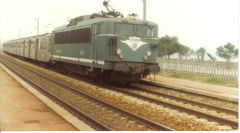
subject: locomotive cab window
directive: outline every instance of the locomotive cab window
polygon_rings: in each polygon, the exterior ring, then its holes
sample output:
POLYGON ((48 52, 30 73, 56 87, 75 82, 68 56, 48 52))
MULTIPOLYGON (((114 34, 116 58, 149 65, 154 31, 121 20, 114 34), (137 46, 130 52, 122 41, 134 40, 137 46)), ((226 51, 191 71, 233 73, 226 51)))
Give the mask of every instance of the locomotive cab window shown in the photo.
POLYGON ((75 30, 73 30, 62 32, 55 33, 55 36, 54 40, 55 44, 68 44, 85 43, 91 43, 92 30, 91 27, 86 27, 88 28, 83 28, 75 30))
POLYGON ((155 32, 154 27, 142 25, 138 25, 137 28, 137 36, 144 37, 154 37, 155 33, 153 32, 155 32))
POLYGON ((119 23, 115 24, 115 34, 118 35, 129 36, 146 37, 146 38, 157 37, 157 27, 152 25, 141 25, 137 24, 139 25, 131 24, 117 24, 119 23))
POLYGON ((120 35, 133 35, 134 28, 133 25, 129 24, 115 24, 115 34, 120 35))

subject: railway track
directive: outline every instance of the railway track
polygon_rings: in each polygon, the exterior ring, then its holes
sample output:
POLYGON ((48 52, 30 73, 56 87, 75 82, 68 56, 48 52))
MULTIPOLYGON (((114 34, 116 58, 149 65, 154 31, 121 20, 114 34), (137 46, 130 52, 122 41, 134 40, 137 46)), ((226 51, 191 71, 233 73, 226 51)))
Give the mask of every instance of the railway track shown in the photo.
POLYGON ((155 130, 159 131, 160 130, 169 131, 174 130, 163 125, 147 119, 120 108, 96 98, 91 96, 88 94, 79 90, 66 85, 58 81, 29 69, 21 65, 8 61, 2 57, 0 57, 0 61, 12 71, 26 80, 30 82, 49 95, 62 102, 66 106, 77 113, 82 115, 86 118, 92 123, 100 130, 155 130))
POLYGON ((166 97, 166 98, 178 101, 189 104, 195 105, 206 108, 216 110, 219 112, 223 112, 224 113, 233 115, 237 117, 238 117, 238 102, 231 101, 220 99, 216 99, 218 98, 203 95, 187 92, 183 90, 179 91, 180 90, 176 90, 157 85, 149 85, 151 86, 144 84, 137 84, 135 85, 137 86, 133 85, 133 89, 136 89, 141 90, 147 93, 148 93, 162 97, 166 97), (206 98, 204 99, 208 101, 212 100, 215 102, 213 103, 207 103, 204 101, 198 101, 201 97, 206 98), (220 103, 229 104, 231 105, 226 107, 225 107, 221 105, 216 105, 216 101, 220 103), (174 91, 178 94, 176 95, 169 92, 168 92, 169 90, 172 91, 174 91), (193 98, 196 97, 199 98, 197 99, 193 98), (186 96, 189 95, 192 97, 190 97, 186 96), (193 94, 195 96, 193 97, 192 96, 193 94), (184 95, 181 95, 182 94, 184 95))
POLYGON ((230 109, 209 104, 201 102, 200 102, 186 98, 179 96, 172 95, 170 94, 162 93, 157 90, 160 88, 148 89, 149 86, 145 86, 143 87, 132 87, 133 90, 137 90, 142 92, 145 93, 152 95, 159 96, 157 97, 162 97, 166 98, 170 100, 173 100, 184 103, 185 104, 191 104, 193 106, 199 106, 201 108, 206 108, 211 110, 215 110, 219 113, 223 113, 231 115, 236 117, 237 119, 238 115, 238 111, 237 111, 230 109))
MULTIPOLYGON (((142 80, 140 83, 140 84, 150 86, 148 87, 164 88, 165 90, 168 89, 166 90, 171 90, 181 93, 183 93, 191 95, 198 97, 210 98, 216 100, 223 102, 227 102, 227 103, 231 102, 231 103, 236 105, 237 107, 238 105, 238 101, 228 100, 222 99, 218 97, 214 96, 215 97, 208 95, 202 94, 195 92, 188 91, 183 89, 179 90, 181 89, 177 89, 173 87, 167 85, 163 85, 159 83, 147 81, 148 80, 142 80)), ((237 108, 234 110, 238 110, 238 106, 237 108)), ((230 109, 232 108, 231 106, 230 109)))
POLYGON ((188 100, 179 98, 172 96, 154 92, 153 91, 149 91, 141 88, 133 87, 130 90, 130 87, 126 88, 112 87, 112 90, 118 91, 125 94, 153 103, 177 110, 181 112, 184 112, 190 115, 194 115, 198 118, 203 118, 211 122, 212 121, 216 122, 222 125, 226 125, 230 126, 234 129, 238 129, 238 117, 237 112, 232 111, 221 108, 218 111, 219 107, 213 106, 211 105, 199 104, 193 101, 188 100), (220 110, 224 112, 226 113, 221 113, 220 110), (205 111, 202 109, 206 107, 205 111), (208 109, 211 108, 211 110, 208 109))

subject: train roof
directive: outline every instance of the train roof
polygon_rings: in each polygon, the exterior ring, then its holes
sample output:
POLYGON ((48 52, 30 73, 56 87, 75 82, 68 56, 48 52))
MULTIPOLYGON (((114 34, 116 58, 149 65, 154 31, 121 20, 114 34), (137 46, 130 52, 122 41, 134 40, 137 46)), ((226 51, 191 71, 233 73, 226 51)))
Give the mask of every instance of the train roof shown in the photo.
POLYGON ((40 38, 46 36, 51 36, 51 33, 44 33, 46 34, 42 34, 33 36, 25 37, 17 39, 10 40, 3 43, 15 42, 13 41, 19 41, 27 39, 40 38))
POLYGON ((114 17, 114 18, 111 17, 107 18, 103 17, 96 17, 91 19, 89 16, 91 15, 84 15, 86 16, 82 16, 75 18, 77 19, 81 18, 82 19, 76 22, 75 21, 75 25, 70 23, 73 21, 71 21, 75 19, 70 20, 70 22, 68 25, 66 25, 59 27, 56 28, 52 31, 60 31, 62 30, 75 28, 80 27, 89 26, 95 23, 108 22, 116 22, 128 24, 145 24, 158 26, 156 25, 158 24, 150 21, 145 21, 140 19, 132 18, 118 18, 114 17))

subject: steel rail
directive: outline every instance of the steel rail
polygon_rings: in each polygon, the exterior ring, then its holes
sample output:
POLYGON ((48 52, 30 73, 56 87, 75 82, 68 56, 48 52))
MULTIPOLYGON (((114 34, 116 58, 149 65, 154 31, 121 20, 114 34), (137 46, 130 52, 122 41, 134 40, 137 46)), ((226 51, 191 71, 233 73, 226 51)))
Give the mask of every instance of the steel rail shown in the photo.
POLYGON ((162 97, 164 97, 178 101, 183 101, 181 102, 187 103, 192 105, 196 105, 198 106, 207 108, 217 110, 215 111, 220 111, 226 113, 234 115, 238 117, 238 111, 234 111, 229 109, 224 108, 212 105, 199 102, 191 100, 184 98, 179 97, 166 94, 165 94, 158 92, 150 90, 144 89, 140 87, 133 87, 134 89, 148 93, 162 97))
POLYGON ((235 104, 239 105, 238 104, 238 101, 230 101, 215 97, 209 96, 202 94, 192 92, 181 90, 175 89, 175 88, 162 85, 160 83, 152 82, 144 80, 142 80, 141 79, 140 84, 147 85, 151 86, 156 87, 164 88, 176 91, 183 92, 187 94, 189 94, 199 96, 213 99, 221 101, 228 102, 235 104))
POLYGON ((141 94, 137 94, 130 92, 129 91, 124 89, 120 89, 116 87, 111 87, 112 90, 115 90, 121 92, 125 94, 130 95, 137 98, 153 103, 174 109, 176 109, 180 111, 186 112, 186 113, 194 115, 199 117, 206 118, 208 120, 214 121, 220 124, 227 125, 231 126, 232 128, 237 129, 238 127, 238 122, 232 120, 226 119, 216 116, 215 116, 205 113, 198 111, 197 111, 184 107, 174 104, 165 102, 155 99, 140 95, 141 94))

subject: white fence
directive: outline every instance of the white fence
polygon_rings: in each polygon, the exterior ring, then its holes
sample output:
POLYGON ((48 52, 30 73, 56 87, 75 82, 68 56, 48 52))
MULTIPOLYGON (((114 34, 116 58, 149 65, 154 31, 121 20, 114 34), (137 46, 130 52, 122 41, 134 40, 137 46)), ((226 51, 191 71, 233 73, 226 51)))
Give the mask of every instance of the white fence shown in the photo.
POLYGON ((157 61, 159 64, 160 68, 162 72, 180 73, 187 74, 192 74, 196 75, 213 77, 222 78, 233 80, 237 80, 238 78, 238 63, 234 62, 220 62, 208 61, 190 60, 186 60, 172 59, 162 58, 158 58, 157 61))

